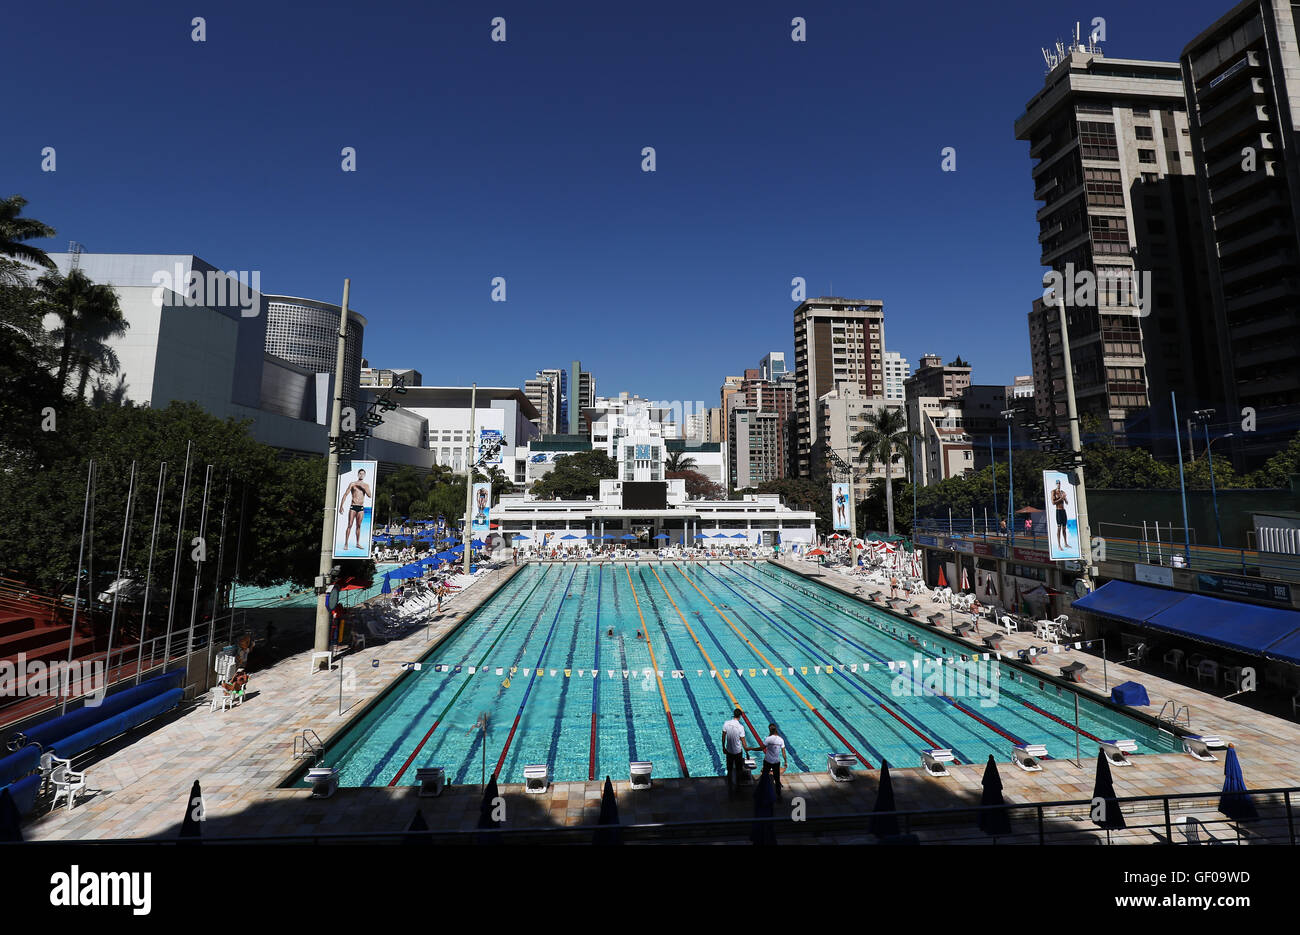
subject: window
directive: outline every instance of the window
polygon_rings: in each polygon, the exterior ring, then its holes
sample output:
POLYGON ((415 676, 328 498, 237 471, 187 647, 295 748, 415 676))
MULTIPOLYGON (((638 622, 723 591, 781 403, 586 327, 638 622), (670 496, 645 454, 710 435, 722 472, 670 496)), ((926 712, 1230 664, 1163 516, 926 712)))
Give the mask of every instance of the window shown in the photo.
POLYGON ((1153 132, 1151 127, 1138 125, 1135 128, 1135 135, 1138 140, 1153 140, 1153 132))
POLYGON ((1082 159, 1118 159, 1118 151, 1113 124, 1088 121, 1079 121, 1079 135, 1082 159))
POLYGON ((1155 150, 1149 149, 1139 149, 1139 162, 1144 163, 1152 164, 1156 163, 1156 155, 1155 150))

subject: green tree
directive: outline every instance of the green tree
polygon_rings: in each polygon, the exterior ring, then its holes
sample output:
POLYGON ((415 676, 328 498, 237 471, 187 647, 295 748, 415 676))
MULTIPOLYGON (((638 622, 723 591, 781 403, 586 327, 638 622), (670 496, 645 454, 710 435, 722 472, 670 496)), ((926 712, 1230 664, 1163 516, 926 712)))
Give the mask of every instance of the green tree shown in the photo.
POLYGON ((688 496, 693 499, 723 499, 727 493, 722 486, 712 481, 706 475, 694 470, 684 469, 677 471, 670 471, 665 474, 666 479, 681 479, 685 481, 685 489, 688 496))
MULTIPOLYGON (((1296 433, 1285 447, 1281 449, 1268 459, 1265 464, 1244 479, 1245 485, 1257 488, 1285 488, 1289 486, 1292 476, 1300 473, 1300 433, 1296 433)), ((1220 461, 1215 461, 1216 484, 1220 475, 1220 461)))
POLYGON ((688 455, 683 451, 672 451, 667 454, 664 465, 666 472, 673 472, 692 471, 698 468, 698 463, 696 459, 688 455))
POLYGON ((853 442, 861 446, 859 458, 866 465, 868 472, 873 471, 878 463, 883 463, 885 470, 884 486, 886 497, 886 515, 889 535, 893 535, 895 530, 893 498, 892 463, 895 457, 901 457, 906 465, 911 465, 911 443, 917 433, 907 430, 907 417, 900 408, 880 408, 868 417, 867 426, 852 437, 853 442))
MULTIPOLYGON (((30 245, 25 241, 53 237, 57 233, 54 229, 35 219, 22 217, 22 211, 28 202, 20 196, 14 195, 0 201, 0 256, 40 266, 50 270, 56 269, 56 265, 42 249, 30 245)), ((9 273, 14 272, 18 268, 8 265, 9 273)))
POLYGON ((545 499, 582 499, 588 496, 596 497, 599 492, 599 480, 617 477, 617 462, 601 450, 589 450, 555 458, 553 469, 534 484, 533 491, 536 496, 545 499))
POLYGON ((66 277, 57 272, 46 273, 37 283, 43 294, 44 311, 56 315, 61 322, 53 335, 61 346, 56 381, 60 387, 65 387, 72 371, 80 368, 83 372, 77 396, 83 396, 88 373, 95 361, 104 361, 102 341, 125 334, 128 325, 123 318, 115 291, 109 286, 95 283, 79 270, 73 270, 66 277))

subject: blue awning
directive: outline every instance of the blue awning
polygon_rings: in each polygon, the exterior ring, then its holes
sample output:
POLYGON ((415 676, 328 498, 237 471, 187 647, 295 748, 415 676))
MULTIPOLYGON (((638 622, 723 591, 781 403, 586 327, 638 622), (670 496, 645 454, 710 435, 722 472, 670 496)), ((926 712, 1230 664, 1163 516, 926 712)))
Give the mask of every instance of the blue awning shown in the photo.
POLYGON ((1074 602, 1074 606, 1102 615, 1229 649, 1300 664, 1300 612, 1121 582, 1113 581, 1074 602))
POLYGON ((1144 623, 1154 615, 1170 609, 1189 597, 1188 593, 1143 586, 1119 581, 1111 581, 1087 595, 1073 602, 1073 606, 1098 614, 1133 623, 1144 623))

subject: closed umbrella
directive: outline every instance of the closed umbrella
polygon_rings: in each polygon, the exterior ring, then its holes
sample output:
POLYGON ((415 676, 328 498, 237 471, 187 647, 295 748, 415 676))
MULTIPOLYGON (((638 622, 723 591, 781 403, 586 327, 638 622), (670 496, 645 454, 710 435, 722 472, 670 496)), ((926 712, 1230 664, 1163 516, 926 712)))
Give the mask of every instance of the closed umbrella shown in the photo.
MULTIPOLYGON (((495 773, 485 787, 480 807, 480 815, 477 825, 478 829, 490 830, 498 827, 498 823, 494 820, 493 813, 495 809, 494 802, 499 796, 495 773)), ((491 836, 479 836, 477 844, 498 844, 502 843, 498 835, 491 836)))
POLYGON ((896 809, 891 777, 887 761, 882 761, 880 772, 880 783, 876 802, 873 810, 874 814, 870 821, 869 830, 880 838, 898 836, 899 830, 897 815, 880 813, 893 813, 896 809))
MULTIPOLYGON (((617 802, 611 779, 607 774, 603 790, 598 820, 598 824, 602 826, 619 826, 619 820, 617 802)), ((597 830, 594 835, 593 843, 597 845, 623 844, 621 828, 615 827, 602 827, 597 830)))
POLYGON ((391 593, 391 573, 386 573, 383 578, 381 590, 381 594, 387 595, 391 593))
POLYGON ((1224 769, 1225 781, 1217 809, 1230 818, 1239 821, 1255 819, 1259 817, 1255 806, 1247 790, 1237 753, 1233 744, 1229 744, 1225 760, 1224 769))
MULTIPOLYGON (((408 827, 407 832, 426 832, 430 830, 422 811, 418 809, 408 827)), ((404 836, 402 844, 422 844, 431 845, 433 841, 431 836, 427 834, 412 833, 404 836)))
MULTIPOLYGON (((1005 804, 1000 776, 994 757, 990 753, 982 780, 981 806, 999 806, 1005 804)), ((1006 835, 1011 833, 1010 816, 1006 809, 980 811, 978 825, 983 832, 990 835, 1006 835)))
MULTIPOLYGON (((202 798, 200 782, 195 780, 188 798, 182 825, 179 834, 179 838, 201 838, 202 798)), ((197 839, 185 843, 200 843, 197 839)))
MULTIPOLYGON (((754 819, 771 819, 774 815, 774 806, 776 799, 775 786, 771 772, 764 771, 754 791, 754 819)), ((757 820, 752 823, 751 840, 755 845, 776 845, 776 841, 774 822, 757 820)))
POLYGON ((1126 824, 1116 798, 1109 762, 1103 753, 1099 751, 1096 778, 1092 797, 1095 804, 1100 798, 1101 812, 1093 821, 1099 827, 1106 829, 1108 843, 1111 829, 1125 829, 1126 824))
POLYGON ((939 568, 937 586, 941 588, 948 587, 942 563, 939 568))

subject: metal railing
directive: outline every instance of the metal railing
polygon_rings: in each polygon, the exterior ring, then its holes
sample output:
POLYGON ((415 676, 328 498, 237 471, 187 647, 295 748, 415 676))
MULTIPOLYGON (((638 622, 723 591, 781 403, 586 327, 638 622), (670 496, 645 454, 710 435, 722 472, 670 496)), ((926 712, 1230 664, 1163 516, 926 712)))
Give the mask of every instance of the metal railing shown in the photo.
MULTIPOLYGON (((454 830, 325 832, 279 836, 270 835, 202 836, 203 844, 337 844, 426 842, 448 844, 590 844, 596 832, 616 832, 624 843, 670 843, 749 840, 756 832, 769 830, 778 840, 816 837, 823 842, 949 844, 963 841, 1005 844, 1133 843, 1134 838, 1160 844, 1235 843, 1297 845, 1294 799, 1300 786, 1248 791, 1242 795, 1254 805, 1259 817, 1244 821, 1217 813, 1219 791, 1120 797, 1106 800, 1106 808, 1117 808, 1124 819, 1125 829, 1109 831, 1088 820, 1097 804, 1091 799, 1080 799, 951 808, 838 813, 803 817, 741 818, 603 825, 555 826, 454 830), (989 835, 979 827, 982 816, 1007 818, 1009 833, 989 835)), ((101 844, 176 845, 177 837, 132 839, 79 839, 80 846, 101 844)), ((427 807, 436 812, 436 798, 427 807)), ((38 840, 37 845, 62 843, 38 840)))

